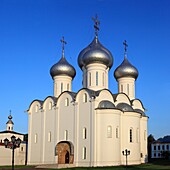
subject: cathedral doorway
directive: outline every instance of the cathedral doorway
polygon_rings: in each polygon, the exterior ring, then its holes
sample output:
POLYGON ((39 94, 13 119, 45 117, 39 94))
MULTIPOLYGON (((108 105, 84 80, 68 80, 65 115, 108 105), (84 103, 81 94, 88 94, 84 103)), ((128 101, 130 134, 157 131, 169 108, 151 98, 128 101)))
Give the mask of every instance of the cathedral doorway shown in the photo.
POLYGON ((59 142, 56 146, 56 154, 58 157, 58 164, 73 164, 74 158, 74 149, 73 144, 69 141, 63 141, 59 142))

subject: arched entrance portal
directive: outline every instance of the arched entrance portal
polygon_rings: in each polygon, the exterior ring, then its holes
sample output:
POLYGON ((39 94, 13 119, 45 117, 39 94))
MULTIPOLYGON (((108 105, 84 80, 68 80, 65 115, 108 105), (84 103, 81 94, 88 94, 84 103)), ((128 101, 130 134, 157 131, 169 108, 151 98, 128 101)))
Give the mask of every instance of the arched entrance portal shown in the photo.
POLYGON ((56 153, 58 156, 58 164, 73 164, 74 156, 74 149, 73 144, 69 141, 63 141, 59 142, 56 146, 56 153))

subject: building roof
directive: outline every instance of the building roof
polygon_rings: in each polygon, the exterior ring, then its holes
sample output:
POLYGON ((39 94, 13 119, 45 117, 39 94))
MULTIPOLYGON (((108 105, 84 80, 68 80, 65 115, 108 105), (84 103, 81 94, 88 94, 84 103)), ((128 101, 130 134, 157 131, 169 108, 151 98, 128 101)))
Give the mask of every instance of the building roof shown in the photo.
POLYGON ((0 131, 0 134, 2 134, 5 133, 3 134, 8 133, 13 134, 24 135, 24 134, 13 131, 10 131, 6 130, 4 131, 0 131))

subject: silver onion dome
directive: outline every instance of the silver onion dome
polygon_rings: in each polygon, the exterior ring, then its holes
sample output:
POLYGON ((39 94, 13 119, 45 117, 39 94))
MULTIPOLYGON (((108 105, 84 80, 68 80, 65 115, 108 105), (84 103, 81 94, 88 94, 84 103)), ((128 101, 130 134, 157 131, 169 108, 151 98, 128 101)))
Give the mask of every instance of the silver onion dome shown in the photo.
POLYGON ((118 66, 114 72, 114 76, 116 79, 116 80, 123 77, 131 77, 135 79, 137 79, 138 75, 138 71, 128 60, 126 56, 125 56, 124 60, 121 64, 121 65, 118 66))
POLYGON ((99 41, 97 35, 90 44, 84 49, 79 53, 78 58, 78 63, 80 68, 82 69, 84 65, 85 68, 88 64, 96 63, 100 63, 105 65, 110 68, 112 67, 113 63, 113 57, 110 51, 103 46, 99 41))
POLYGON ((64 52, 64 45, 68 43, 64 40, 64 38, 63 36, 61 40, 60 40, 62 44, 62 55, 61 59, 57 62, 59 63, 54 64, 52 67, 51 66, 50 73, 53 79, 55 76, 62 75, 66 75, 73 78, 72 79, 75 77, 76 73, 76 72, 73 66, 68 63, 65 57, 64 52))
POLYGON ((74 78, 76 74, 76 72, 73 66, 68 63, 64 56, 62 56, 62 57, 59 61, 59 62, 53 65, 50 70, 50 73, 53 79, 54 76, 61 75, 66 75, 71 77, 74 78))

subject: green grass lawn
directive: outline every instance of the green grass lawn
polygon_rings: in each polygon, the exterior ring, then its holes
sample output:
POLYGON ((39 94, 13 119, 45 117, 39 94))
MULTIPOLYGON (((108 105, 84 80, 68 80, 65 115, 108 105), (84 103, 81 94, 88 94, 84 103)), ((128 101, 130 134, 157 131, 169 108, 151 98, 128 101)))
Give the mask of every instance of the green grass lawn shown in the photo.
MULTIPOLYGON (((130 166, 127 167, 127 170, 170 170, 170 160, 152 160, 150 163, 146 164, 130 166)), ((114 166, 112 167, 91 167, 87 168, 83 167, 71 168, 67 168, 61 170, 126 170, 126 167, 124 166, 114 166)), ((15 169, 21 169, 19 170, 23 169, 21 170, 28 169, 34 169, 34 166, 15 166, 15 169)), ((3 170, 7 170, 11 169, 11 166, 0 166, 0 170, 5 169, 3 170)))

